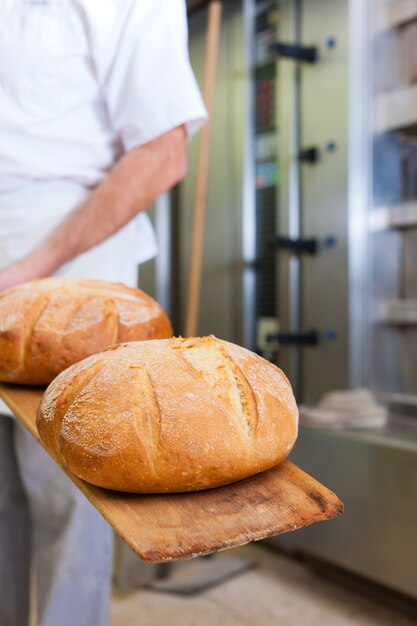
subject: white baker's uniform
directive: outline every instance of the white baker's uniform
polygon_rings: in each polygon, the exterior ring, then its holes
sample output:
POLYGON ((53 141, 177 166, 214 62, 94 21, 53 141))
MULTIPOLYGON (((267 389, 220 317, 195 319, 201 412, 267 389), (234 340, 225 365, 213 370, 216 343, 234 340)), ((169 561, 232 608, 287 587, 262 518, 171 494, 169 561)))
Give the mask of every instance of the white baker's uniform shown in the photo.
MULTIPOLYGON (((0 271, 30 252, 88 197, 94 187, 107 175, 113 164, 124 152, 141 145, 184 123, 190 136, 206 119, 206 113, 188 58, 185 0, 0 0, 0 271)), ((9 420, 0 417, 0 427, 7 430, 7 436, 0 435, 0 486, 0 513, 11 481, 4 476, 17 460, 8 458, 12 429, 19 469, 29 501, 34 526, 33 545, 38 575, 39 626, 104 626, 107 622, 111 553, 111 535, 105 523, 30 437, 9 420)), ((98 278, 136 284, 137 265, 155 255, 158 247, 147 214, 142 214, 111 238, 62 267, 56 275, 98 278)), ((2 573, 2 559, 0 554, 0 622, 2 626, 21 626, 17 616, 6 612, 14 604, 5 596, 11 593, 13 572, 2 573)), ((0 515, 0 542, 8 540, 2 536, 2 519, 0 515)))

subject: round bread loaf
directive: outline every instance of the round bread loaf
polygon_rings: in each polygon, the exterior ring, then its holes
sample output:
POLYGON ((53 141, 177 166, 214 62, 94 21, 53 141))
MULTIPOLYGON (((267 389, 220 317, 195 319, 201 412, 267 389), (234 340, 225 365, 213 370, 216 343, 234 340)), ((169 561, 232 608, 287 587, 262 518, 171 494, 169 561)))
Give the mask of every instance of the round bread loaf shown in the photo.
POLYGON ((71 365, 114 344, 126 341, 172 337, 172 330, 169 320, 160 306, 150 297, 140 290, 127 287, 121 284, 92 280, 58 279, 50 278, 30 282, 2 293, 0 297, 0 381, 36 385, 48 385, 56 375, 71 365))
POLYGON ((47 389, 38 412, 37 423, 40 436, 47 449, 79 477, 95 485, 116 490, 140 493, 183 492, 212 488, 239 480, 278 465, 289 453, 297 437, 298 411, 289 382, 278 368, 246 349, 212 337, 183 339, 179 338, 123 344, 91 357, 61 373, 47 389))

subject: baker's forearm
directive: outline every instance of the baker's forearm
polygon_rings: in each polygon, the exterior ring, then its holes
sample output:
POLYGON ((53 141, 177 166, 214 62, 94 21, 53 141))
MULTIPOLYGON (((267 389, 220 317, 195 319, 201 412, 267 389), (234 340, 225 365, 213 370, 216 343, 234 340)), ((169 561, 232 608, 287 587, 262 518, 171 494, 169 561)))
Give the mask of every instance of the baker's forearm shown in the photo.
POLYGON ((125 225, 136 215, 147 208, 160 195, 169 189, 185 176, 186 164, 185 134, 183 127, 170 132, 145 146, 136 149, 127 154, 116 164, 108 177, 91 195, 87 202, 76 211, 56 230, 45 244, 57 267, 102 242, 125 225))
POLYGON ((133 150, 122 157, 112 170, 107 178, 93 191, 88 200, 75 211, 35 250, 29 255, 10 268, 4 276, 0 275, 0 290, 16 283, 50 275, 65 263, 102 242, 120 229, 136 215, 147 208, 156 198, 182 179, 186 172, 186 151, 185 130, 180 127, 139 148, 133 150))

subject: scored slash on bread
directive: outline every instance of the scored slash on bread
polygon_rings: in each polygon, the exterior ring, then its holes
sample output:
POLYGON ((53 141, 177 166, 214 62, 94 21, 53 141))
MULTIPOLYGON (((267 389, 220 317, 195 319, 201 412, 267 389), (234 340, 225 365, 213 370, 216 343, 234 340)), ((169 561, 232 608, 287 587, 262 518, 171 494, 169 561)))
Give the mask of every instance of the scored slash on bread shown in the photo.
POLYGON ((7 291, 0 295, 0 381, 36 385, 47 385, 62 371, 71 365, 114 344, 121 342, 172 337, 172 328, 168 318, 158 303, 142 291, 121 284, 95 280, 50 278, 33 281, 7 291))
POLYGON ((298 412, 289 382, 278 368, 246 349, 212 337, 184 339, 180 338, 135 342, 112 347, 73 366, 59 375, 47 389, 38 412, 37 427, 45 447, 77 476, 97 486, 123 491, 142 493, 195 491, 220 486, 266 470, 280 463, 289 453, 297 436, 298 412))

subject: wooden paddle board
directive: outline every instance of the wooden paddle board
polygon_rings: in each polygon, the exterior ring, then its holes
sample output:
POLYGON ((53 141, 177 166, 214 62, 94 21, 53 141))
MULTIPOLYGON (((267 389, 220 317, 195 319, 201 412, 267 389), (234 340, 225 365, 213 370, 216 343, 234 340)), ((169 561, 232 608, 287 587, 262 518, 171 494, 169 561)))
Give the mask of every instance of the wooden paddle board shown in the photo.
MULTIPOLYGON (((271 470, 230 485, 206 491, 185 494, 141 495, 121 493, 96 487, 78 478, 60 463, 59 458, 54 460, 123 539, 145 562, 165 562, 205 555, 301 528, 316 522, 330 519, 342 514, 343 505, 336 495, 293 464, 287 461, 271 470)), ((20 421, 39 442, 36 426, 36 412, 44 390, 8 385, 0 385, 0 395, 20 421)))

